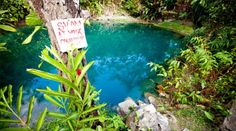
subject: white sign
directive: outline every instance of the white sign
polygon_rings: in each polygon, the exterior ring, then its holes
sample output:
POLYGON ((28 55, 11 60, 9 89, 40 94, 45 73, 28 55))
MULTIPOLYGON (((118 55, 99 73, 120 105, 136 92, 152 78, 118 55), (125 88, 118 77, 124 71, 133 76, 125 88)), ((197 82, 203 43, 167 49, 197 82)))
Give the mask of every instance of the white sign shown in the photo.
POLYGON ((63 19, 51 21, 52 26, 58 42, 59 46, 61 52, 65 52, 69 50, 72 50, 76 48, 82 48, 87 47, 87 43, 85 35, 83 19, 81 18, 70 18, 68 19, 63 19))

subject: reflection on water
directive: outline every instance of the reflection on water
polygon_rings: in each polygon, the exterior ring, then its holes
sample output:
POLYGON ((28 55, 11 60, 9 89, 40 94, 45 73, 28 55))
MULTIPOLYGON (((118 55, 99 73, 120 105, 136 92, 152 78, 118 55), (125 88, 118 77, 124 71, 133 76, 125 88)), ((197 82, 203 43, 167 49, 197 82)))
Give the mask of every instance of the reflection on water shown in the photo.
MULTIPOLYGON (((105 102, 112 106, 113 106, 122 101, 129 96, 135 99, 142 99, 143 91, 149 86, 150 80, 155 74, 151 73, 147 63, 151 61, 162 63, 166 59, 171 57, 180 51, 180 39, 173 33, 156 28, 149 25, 137 24, 112 24, 106 25, 97 23, 93 23, 92 26, 86 27, 86 35, 89 47, 88 46, 87 61, 96 61, 88 73, 91 83, 98 89, 102 89, 100 97, 101 102, 105 102)), ((58 83, 47 80, 31 75, 26 72, 26 68, 37 68, 40 61, 39 56, 42 49, 50 43, 47 32, 43 31, 38 32, 34 38, 31 44, 23 46, 20 44, 24 39, 33 29, 28 27, 19 30, 23 33, 10 33, 0 37, 0 41, 6 41, 11 52, 0 53, 0 85, 3 86, 9 84, 13 84, 15 88, 22 83, 27 90, 24 94, 32 95, 36 95, 41 98, 43 98, 35 92, 35 88, 44 88, 49 85, 52 89, 57 89, 58 83)), ((40 69, 49 71, 53 73, 57 73, 57 70, 45 63, 40 69)))

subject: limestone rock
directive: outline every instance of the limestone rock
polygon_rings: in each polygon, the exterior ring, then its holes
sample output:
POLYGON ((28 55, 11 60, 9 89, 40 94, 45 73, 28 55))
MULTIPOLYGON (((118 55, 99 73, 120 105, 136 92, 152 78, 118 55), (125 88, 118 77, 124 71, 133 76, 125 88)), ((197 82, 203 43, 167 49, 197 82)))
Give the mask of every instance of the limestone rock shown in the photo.
POLYGON ((91 17, 91 15, 89 11, 87 10, 81 10, 81 16, 86 19, 90 17, 91 17))
POLYGON ((150 129, 154 131, 170 131, 169 122, 168 123, 168 118, 156 111, 156 108, 151 104, 147 104, 140 106, 137 110, 137 111, 132 112, 128 117, 126 121, 126 123, 132 131, 139 130, 145 130, 150 129))
POLYGON ((134 108, 134 109, 138 107, 138 106, 135 102, 134 100, 129 97, 125 100, 125 101, 118 104, 118 109, 117 109, 119 114, 122 116, 127 115, 129 113, 130 113, 131 110, 130 109, 134 108))
POLYGON ((224 131, 236 131, 236 99, 235 102, 234 100, 230 110, 231 114, 230 116, 226 117, 224 121, 222 127, 221 125, 221 130, 224 131))

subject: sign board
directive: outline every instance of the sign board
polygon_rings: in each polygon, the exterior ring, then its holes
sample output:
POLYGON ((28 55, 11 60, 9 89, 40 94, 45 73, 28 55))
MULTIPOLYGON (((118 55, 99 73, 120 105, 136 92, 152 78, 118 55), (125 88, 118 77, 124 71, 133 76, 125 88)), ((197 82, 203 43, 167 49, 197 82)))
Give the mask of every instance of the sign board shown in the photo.
POLYGON ((60 19, 51 21, 52 26, 58 42, 59 46, 61 52, 64 52, 75 49, 76 48, 82 48, 87 47, 87 43, 85 35, 83 19, 81 18, 71 18, 67 19, 60 19))

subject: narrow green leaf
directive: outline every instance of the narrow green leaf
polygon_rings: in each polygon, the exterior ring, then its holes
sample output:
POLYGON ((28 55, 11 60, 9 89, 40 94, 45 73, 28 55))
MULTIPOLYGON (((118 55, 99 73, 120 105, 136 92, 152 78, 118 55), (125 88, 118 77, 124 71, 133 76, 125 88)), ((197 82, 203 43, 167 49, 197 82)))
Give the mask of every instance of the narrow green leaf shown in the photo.
POLYGON ((80 121, 82 123, 90 121, 92 121, 102 119, 106 119, 102 116, 97 116, 99 117, 91 117, 83 119, 80 121))
POLYGON ((59 131, 60 126, 56 126, 53 130, 54 131, 59 131))
POLYGON ((75 60, 74 64, 75 70, 79 67, 79 64, 81 64, 82 60, 84 57, 87 51, 81 50, 75 58, 75 60))
POLYGON ((50 56, 47 49, 45 49, 42 51, 42 55, 40 57, 41 59, 52 65, 63 72, 66 73, 67 76, 71 78, 72 76, 71 72, 68 70, 65 64, 61 63, 54 59, 50 56))
POLYGON ((51 91, 40 89, 35 89, 39 92, 41 92, 49 95, 58 96, 65 98, 69 98, 67 97, 71 98, 74 98, 75 96, 70 94, 61 92, 51 91))
POLYGON ((0 107, 0 112, 10 114, 12 114, 12 112, 8 111, 9 110, 1 109, 0 107))
POLYGON ((68 124, 71 130, 72 131, 74 131, 74 129, 70 121, 67 121, 68 124))
POLYGON ((80 114, 81 113, 74 113, 72 114, 66 118, 63 122, 69 121, 69 120, 78 118, 80 114))
POLYGON ((23 87, 22 85, 19 89, 18 93, 17 102, 17 112, 20 117, 21 104, 22 100, 22 91, 23 87))
POLYGON ((90 62, 85 66, 83 68, 79 77, 77 78, 75 83, 76 87, 78 87, 80 82, 86 73, 89 68, 91 67, 94 62, 92 62, 94 61, 90 62))
POLYGON ((21 43, 24 44, 29 44, 31 42, 34 35, 41 27, 42 26, 35 26, 35 28, 33 32, 21 43))
POLYGON ((65 116, 67 115, 56 112, 49 112, 46 114, 50 117, 63 119, 67 117, 65 116))
POLYGON ((106 106, 106 104, 101 104, 99 105, 94 107, 82 112, 82 114, 87 114, 88 113, 96 110, 106 106))
POLYGON ((0 122, 3 123, 20 123, 22 121, 18 120, 6 119, 0 119, 0 122))
POLYGON ((9 85, 8 88, 8 98, 7 99, 10 106, 12 106, 12 101, 13 97, 12 92, 12 85, 9 85))
POLYGON ((6 107, 8 106, 4 103, 0 101, 0 106, 2 106, 6 107))
POLYGON ((1 23, 0 28, 1 29, 7 31, 14 32, 18 31, 16 29, 12 27, 7 25, 2 25, 1 23))
POLYGON ((97 131, 91 128, 84 128, 79 130, 80 131, 97 131))
POLYGON ((30 129, 26 128, 2 128, 4 129, 0 129, 0 131, 30 131, 30 129))
POLYGON ((9 11, 7 10, 0 10, 0 14, 4 14, 5 13, 9 11))
POLYGON ((36 131, 40 131, 40 129, 42 126, 44 122, 44 120, 46 116, 47 112, 47 108, 45 108, 43 112, 41 114, 38 120, 36 128, 36 131))
POLYGON ((35 96, 31 97, 30 104, 29 102, 28 112, 26 124, 29 125, 30 123, 31 118, 34 105, 34 101, 35 97, 33 97, 35 96))
POLYGON ((60 82, 65 85, 71 88, 76 88, 76 86, 71 82, 67 79, 62 77, 63 76, 57 75, 59 74, 54 74, 46 72, 40 70, 32 69, 27 69, 27 73, 28 72, 30 73, 41 77, 44 78, 51 80, 53 80, 59 82, 60 82))
POLYGON ((0 51, 10 51, 5 47, 3 47, 7 44, 5 43, 0 43, 0 51))
POLYGON ((213 121, 214 117, 213 114, 209 113, 211 112, 204 111, 205 116, 210 120, 213 121))
POLYGON ((53 104, 59 107, 63 108, 63 104, 62 106, 59 102, 58 104, 58 101, 57 101, 48 95, 46 94, 44 94, 44 98, 53 104))
POLYGON ((57 50, 55 50, 52 46, 50 50, 50 48, 46 46, 46 48, 55 58, 56 59, 61 63, 65 64, 64 63, 62 59, 58 53, 57 50))
MULTIPOLYGON (((61 98, 58 97, 60 96, 55 96, 54 94, 54 98, 60 102, 61 102, 61 98)), ((46 89, 49 91, 54 91, 49 87, 47 85, 46 89)), ((61 91, 58 91, 59 94, 61 91)), ((59 86, 60 88, 60 85, 59 86)))

